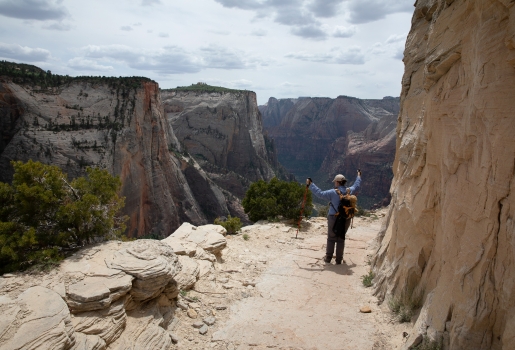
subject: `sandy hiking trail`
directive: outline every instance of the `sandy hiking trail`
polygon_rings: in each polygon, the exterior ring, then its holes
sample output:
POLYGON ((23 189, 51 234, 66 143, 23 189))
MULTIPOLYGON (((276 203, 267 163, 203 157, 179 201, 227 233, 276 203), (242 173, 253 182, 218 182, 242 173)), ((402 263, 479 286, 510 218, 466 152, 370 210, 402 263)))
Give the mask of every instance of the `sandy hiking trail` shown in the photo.
POLYGON ((224 251, 222 260, 196 284, 186 297, 202 305, 198 310, 200 315, 216 315, 217 322, 203 338, 198 339, 198 331, 191 326, 194 321, 184 313, 175 332, 183 339, 178 345, 179 349, 321 349, 325 350, 366 349, 396 349, 402 346, 402 333, 409 328, 394 321, 385 304, 379 305, 370 288, 364 288, 360 277, 369 273, 368 257, 373 239, 377 236, 385 212, 378 212, 379 219, 371 218, 355 218, 354 227, 347 235, 344 259, 346 263, 341 265, 323 263, 326 241, 326 220, 322 218, 313 218, 306 223, 298 236, 304 239, 295 239, 296 229, 283 224, 263 223, 244 228, 243 233, 236 236, 228 236, 228 248, 224 251), (360 313, 361 306, 370 306, 372 313, 360 313))

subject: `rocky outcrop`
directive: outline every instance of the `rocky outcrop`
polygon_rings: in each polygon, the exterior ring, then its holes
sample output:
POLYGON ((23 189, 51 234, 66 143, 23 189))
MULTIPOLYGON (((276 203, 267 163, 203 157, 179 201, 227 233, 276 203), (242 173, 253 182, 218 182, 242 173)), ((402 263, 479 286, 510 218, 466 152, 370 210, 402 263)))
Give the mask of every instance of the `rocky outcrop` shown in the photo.
POLYGON ((199 278, 201 264, 212 270, 216 256, 228 244, 223 235, 227 232, 221 227, 196 227, 188 224, 174 239, 176 244, 192 245, 195 252, 191 257, 182 252, 176 252, 183 255, 178 257, 166 240, 138 240, 130 242, 111 242, 99 244, 80 251, 63 262, 59 268, 39 282, 34 282, 29 274, 5 275, 0 280, 0 309, 2 313, 0 324, 0 348, 5 349, 135 349, 170 349, 174 340, 172 324, 176 324, 175 313, 179 291, 191 288, 199 278), (26 284, 32 285, 26 289, 20 288, 26 284), (189 239, 180 240, 183 236, 189 239), (213 259, 205 259, 211 255, 213 259))
MULTIPOLYGON (((226 191, 241 199, 251 182, 259 180, 269 180, 275 176, 283 178, 287 175, 277 162, 273 142, 263 135, 261 116, 257 106, 256 96, 254 92, 248 91, 211 92, 176 89, 161 91, 161 97, 168 120, 175 133, 180 144, 188 154, 192 156, 209 178, 226 191)), ((191 181, 192 177, 188 177, 192 188, 196 187, 198 181, 191 181)))
POLYGON ((270 99, 266 106, 260 106, 263 116, 265 130, 275 143, 279 161, 298 178, 312 177, 318 183, 330 182, 336 173, 344 173, 352 182, 358 167, 365 173, 366 183, 360 196, 360 206, 367 208, 377 203, 388 204, 388 194, 392 176, 391 167, 394 156, 394 130, 399 107, 399 98, 386 97, 381 100, 365 100, 344 96, 334 99, 326 98, 270 99))
POLYGON ((13 169, 8 162, 12 160, 32 160, 59 166, 71 177, 83 176, 87 165, 106 169, 112 174, 120 176, 123 184, 121 194, 126 198, 124 212, 129 217, 127 235, 134 237, 148 236, 165 238, 184 222, 190 222, 197 225, 210 222, 218 216, 227 216, 231 212, 237 212, 241 206, 238 201, 224 194, 203 171, 178 150, 180 146, 163 112, 158 85, 145 78, 100 78, 90 77, 68 78, 54 75, 53 79, 68 79, 66 83, 57 83, 52 87, 43 88, 29 78, 42 75, 47 74, 33 66, 20 79, 17 75, 24 66, 3 62, 0 68, 11 67, 10 73, 0 78, 0 166, 0 181, 7 182, 11 181, 13 169))
POLYGON ((415 326, 417 332, 443 343, 443 349, 510 349, 515 342, 515 297, 513 264, 515 255, 513 218, 515 214, 515 154, 513 113, 515 38, 515 5, 513 1, 484 0, 470 1, 418 0, 404 54, 405 70, 402 82, 401 109, 397 130, 397 151, 393 168, 392 200, 388 217, 380 238, 380 246, 375 257, 376 291, 380 297, 422 294, 423 307, 415 326))

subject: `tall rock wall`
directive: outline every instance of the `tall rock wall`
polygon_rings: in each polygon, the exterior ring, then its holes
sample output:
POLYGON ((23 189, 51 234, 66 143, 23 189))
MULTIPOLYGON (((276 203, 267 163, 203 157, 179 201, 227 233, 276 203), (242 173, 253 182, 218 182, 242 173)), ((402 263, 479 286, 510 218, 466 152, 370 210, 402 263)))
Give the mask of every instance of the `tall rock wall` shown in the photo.
POLYGON ((178 141, 164 115, 157 83, 143 78, 76 78, 52 88, 42 88, 26 79, 4 76, 0 82, 0 120, 2 141, 0 145, 0 181, 7 182, 11 180, 12 174, 11 160, 34 160, 61 167, 71 178, 85 174, 85 166, 94 166, 106 169, 112 174, 120 176, 122 181, 122 195, 126 197, 124 212, 129 218, 127 234, 134 237, 150 235, 164 237, 169 235, 182 223, 205 224, 216 216, 229 215, 228 201, 222 192, 201 169, 197 169, 187 158, 172 151, 178 146, 178 141), (186 175, 195 179, 199 187, 191 189, 186 175))
POLYGON ((392 201, 375 260, 377 294, 381 296, 421 293, 424 297, 422 310, 415 326, 417 331, 443 343, 445 349, 512 349, 515 343, 515 226, 514 221, 515 209, 515 125, 513 116, 515 89, 515 2, 506 0, 418 0, 404 54, 405 70, 402 82, 401 109, 397 131, 397 151, 393 168, 392 201))
POLYGON ((190 154, 214 182, 228 192, 242 199, 250 182, 261 180, 269 180, 275 176, 282 178, 286 178, 286 173, 277 161, 273 141, 264 136, 261 117, 257 104, 256 93, 249 91, 213 92, 173 90, 162 90, 161 94, 165 111, 169 122, 176 135, 181 147, 190 154))
POLYGON ((335 174, 341 173, 353 181, 357 168, 363 171, 365 181, 360 194, 360 206, 367 208, 377 205, 387 205, 389 201, 389 189, 393 175, 391 169, 395 151, 395 133, 396 121, 399 109, 399 98, 387 97, 380 100, 365 100, 343 96, 334 99, 326 98, 270 99, 265 106, 261 106, 266 133, 275 141, 279 160, 285 167, 299 178, 312 177, 318 183, 328 187, 335 174))

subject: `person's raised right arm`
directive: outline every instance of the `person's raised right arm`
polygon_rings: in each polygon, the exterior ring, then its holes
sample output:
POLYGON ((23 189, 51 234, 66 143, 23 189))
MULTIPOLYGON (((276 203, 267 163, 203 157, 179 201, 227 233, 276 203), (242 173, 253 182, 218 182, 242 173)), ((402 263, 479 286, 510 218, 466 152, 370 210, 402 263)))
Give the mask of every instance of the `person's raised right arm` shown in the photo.
POLYGON ((311 178, 306 179, 306 184, 310 189, 313 194, 319 198, 327 200, 331 200, 331 195, 334 191, 333 189, 329 190, 323 191, 317 186, 312 182, 311 178))

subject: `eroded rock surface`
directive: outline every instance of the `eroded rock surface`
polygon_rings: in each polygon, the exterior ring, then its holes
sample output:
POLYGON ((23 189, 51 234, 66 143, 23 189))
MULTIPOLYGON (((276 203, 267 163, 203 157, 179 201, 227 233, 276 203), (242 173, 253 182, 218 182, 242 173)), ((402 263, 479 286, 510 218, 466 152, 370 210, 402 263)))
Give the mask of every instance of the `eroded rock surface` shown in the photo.
POLYGON ((109 242, 98 244, 82 250, 64 261, 58 268, 41 280, 32 280, 31 276, 23 274, 11 275, 0 279, 0 311, 2 315, 0 322, 0 349, 72 349, 76 350, 109 349, 171 349, 173 338, 172 332, 178 321, 175 315, 177 297, 180 292, 192 288, 201 276, 201 269, 211 272, 221 249, 226 247, 225 230, 222 226, 207 225, 198 227, 188 224, 173 235, 173 243, 192 247, 191 257, 184 250, 179 258, 166 240, 139 240, 128 242, 109 242))
POLYGON ((513 64, 515 55, 515 6, 513 1, 482 0, 470 1, 418 0, 404 54, 405 70, 402 85, 400 120, 397 127, 397 152, 395 160, 390 211, 375 260, 377 293, 383 297, 393 294, 420 292, 424 295, 422 312, 418 318, 415 329, 434 340, 443 342, 444 349, 510 349, 515 343, 514 235, 515 197, 515 151, 513 113, 515 89, 515 69, 513 64))

